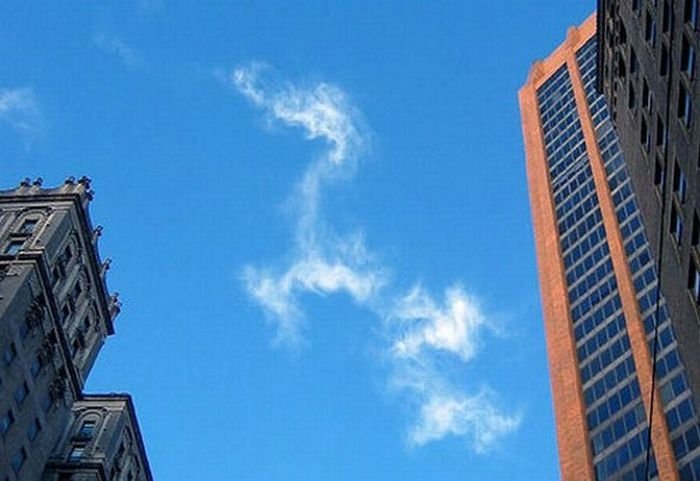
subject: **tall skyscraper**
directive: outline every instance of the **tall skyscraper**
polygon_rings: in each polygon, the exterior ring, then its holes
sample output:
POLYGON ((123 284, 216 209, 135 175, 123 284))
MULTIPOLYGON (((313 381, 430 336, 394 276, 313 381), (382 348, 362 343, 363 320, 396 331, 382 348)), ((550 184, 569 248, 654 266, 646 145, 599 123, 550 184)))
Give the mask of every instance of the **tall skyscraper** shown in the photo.
POLYGON ((663 296, 657 297, 658 275, 648 230, 604 99, 597 91, 596 17, 592 16, 580 28, 571 28, 564 43, 546 59, 533 65, 526 84, 519 93, 527 162, 527 170, 534 227, 562 480, 700 480, 700 430, 696 397, 689 385, 687 367, 690 362, 678 348, 676 325, 663 296), (656 364, 651 358, 656 349, 656 364))
MULTIPOLYGON (((109 263, 100 260, 97 244, 101 228, 93 228, 87 209, 93 194, 87 177, 76 181, 71 178, 57 189, 43 189, 40 179, 32 183, 27 179, 15 189, 0 192, 0 479, 6 481, 71 480, 71 469, 80 474, 88 459, 104 458, 128 424, 133 434, 138 432, 132 406, 128 423, 108 424, 111 399, 106 401, 98 416, 84 417, 97 398, 83 394, 84 383, 106 338, 114 332, 113 321, 119 310, 118 298, 107 291, 105 276, 109 263), (69 432, 84 419, 94 423, 90 436, 74 437, 69 432), (109 443, 95 443, 103 434, 114 430, 109 443), (61 469, 44 473, 49 458, 61 469), (64 464, 58 463, 54 456, 63 456, 64 464), (79 448, 85 456, 76 455, 73 448, 79 448)), ((139 477, 80 477, 80 480, 151 481, 142 443, 137 451, 140 464, 139 477)), ((141 437, 132 435, 132 439, 141 442, 141 437)))
POLYGON ((601 46, 599 58, 599 90, 603 92, 611 108, 611 113, 629 169, 633 187, 646 223, 654 257, 661 260, 661 286, 678 338, 679 350, 687 365, 688 380, 694 392, 700 392, 700 179, 700 123, 698 119, 700 104, 700 87, 697 82, 696 53, 700 41, 697 0, 620 2, 607 0, 598 2, 598 40, 601 46))

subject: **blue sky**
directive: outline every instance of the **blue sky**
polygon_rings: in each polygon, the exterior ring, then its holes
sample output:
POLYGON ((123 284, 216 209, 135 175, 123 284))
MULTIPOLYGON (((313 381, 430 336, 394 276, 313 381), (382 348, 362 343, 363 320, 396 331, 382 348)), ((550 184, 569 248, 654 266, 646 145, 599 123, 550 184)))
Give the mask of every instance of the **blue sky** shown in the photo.
POLYGON ((25 177, 42 176, 50 186, 70 175, 89 175, 95 187, 92 221, 105 226, 100 252, 113 260, 109 286, 120 293, 125 306, 90 378, 89 391, 128 391, 134 395, 155 478, 166 480, 413 480, 436 479, 553 480, 559 478, 516 93, 534 60, 548 55, 563 39, 569 25, 581 23, 595 8, 593 1, 415 2, 211 2, 132 0, 63 6, 14 0, 0 4, 0 142, 3 186, 11 187, 25 177))

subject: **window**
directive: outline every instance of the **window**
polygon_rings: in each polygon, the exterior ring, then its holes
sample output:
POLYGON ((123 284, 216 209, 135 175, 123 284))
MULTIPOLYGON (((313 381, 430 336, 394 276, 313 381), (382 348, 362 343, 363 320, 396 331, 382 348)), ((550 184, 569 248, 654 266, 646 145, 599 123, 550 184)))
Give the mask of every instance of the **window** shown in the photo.
POLYGON ((82 344, 79 338, 77 337, 73 340, 72 345, 72 354, 73 356, 77 356, 82 344))
POLYGON ((92 438, 97 423, 93 420, 88 420, 83 422, 77 434, 77 436, 83 439, 88 439, 92 438))
POLYGON ((656 44, 656 34, 657 36, 656 24, 650 12, 647 9, 646 13, 645 28, 645 39, 648 44, 653 48, 656 44))
POLYGON ((692 119, 692 101, 690 95, 682 83, 679 85, 678 108, 678 117, 682 119, 686 127, 690 127, 692 119))
POLYGON ((14 423, 15 419, 11 409, 8 409, 4 416, 0 420, 0 434, 2 435, 6 434, 12 424, 14 423))
POLYGON ((661 116, 657 115, 656 130, 656 145, 663 148, 665 146, 666 142, 667 135, 664 123, 661 116))
POLYGON ((62 322, 65 324, 67 321, 71 314, 71 309, 68 303, 65 303, 62 309, 62 322))
POLYGON ((124 441, 122 441, 118 450, 115 457, 115 464, 116 464, 120 463, 126 451, 126 447, 124 441))
POLYGON ((38 419, 34 418, 33 422, 28 426, 27 431, 27 436, 30 442, 34 441, 37 437, 39 433, 41 430, 41 425, 38 419))
POLYGON ((25 317, 25 318, 21 323, 19 327, 19 333, 22 340, 26 339, 31 330, 32 325, 31 327, 30 321, 28 317, 25 317))
POLYGON ((647 111, 651 110, 652 103, 651 92, 647 82, 645 78, 643 81, 642 94, 642 108, 646 109, 647 111))
POLYGON ((41 400, 41 406, 44 413, 48 413, 52 407, 54 401, 53 397, 50 393, 46 393, 46 394, 41 400))
POLYGON ((15 473, 19 473, 24 463, 27 459, 27 454, 25 448, 20 448, 11 459, 11 463, 15 473))
POLYGON ((668 72, 669 62, 669 58, 668 49, 665 43, 662 43, 660 60, 659 65, 659 74, 662 76, 666 76, 668 72))
POLYGON ((30 371, 33 379, 36 379, 40 373, 43 366, 43 363, 40 355, 37 355, 30 366, 30 371))
POLYGON ((64 276, 65 278, 65 267, 63 263, 59 261, 57 261, 52 271, 52 275, 54 284, 54 287, 64 276))
POLYGON ((618 74, 620 78, 621 78, 623 83, 626 81, 626 67, 624 58, 621 54, 618 59, 618 74))
POLYGON ((700 243, 700 219, 696 211, 693 216, 693 223, 691 241, 691 245, 696 246, 700 243))
POLYGON ((633 110, 636 106, 636 95, 633 84, 630 80, 628 91, 628 108, 633 110))
POLYGON ((685 0, 684 13, 684 22, 689 23, 696 28, 697 25, 698 15, 698 11, 697 0, 685 0))
POLYGON ((669 2, 668 0, 664 0, 663 8, 662 29, 664 33, 668 32, 670 30, 671 18, 672 13, 669 2))
POLYGON ((664 182, 665 172, 664 164, 662 159, 658 155, 655 162, 654 179, 654 183, 660 190, 664 182))
POLYGON ((679 200, 682 204, 685 200, 687 187, 687 181, 685 176, 677 161, 676 161, 675 165, 673 183, 673 190, 679 200))
POLYGON ((646 152, 649 152, 651 147, 651 135, 648 128, 646 121, 643 117, 641 123, 640 138, 640 142, 646 152))
POLYGON ((623 22, 621 20, 618 25, 619 29, 619 43, 624 45, 627 41, 627 33, 626 28, 623 22))
POLYGON ((78 462, 84 457, 86 445, 82 444, 78 445, 74 445, 68 457, 68 462, 78 462))
POLYGON ((64 252, 64 256, 65 262, 69 262, 72 257, 72 250, 69 244, 68 247, 67 245, 64 252))
POLYGON ((17 255, 20 251, 24 245, 24 241, 22 240, 13 240, 8 243, 6 247, 5 246, 4 254, 9 255, 17 255))
POLYGON ((682 237, 683 229, 683 222, 682 215, 674 205, 671 210, 670 232, 678 245, 680 245, 682 237))
POLYGON ((17 356, 17 352, 16 347, 14 343, 12 343, 4 350, 3 354, 3 358, 4 362, 8 367, 16 357, 17 356))
POLYGON ((681 71, 688 75, 691 78, 693 78, 696 58, 696 54, 695 49, 692 43, 688 39, 686 35, 683 35, 681 53, 681 71))
POLYGON ((18 405, 21 405, 26 398, 29 392, 29 390, 26 382, 23 382, 15 391, 14 398, 18 405))
POLYGON ((688 286, 692 293, 695 301, 700 304, 700 272, 698 272, 698 268, 694 261, 690 261, 689 272, 688 286))
POLYGON ((636 73, 639 69, 638 61, 635 50, 631 45, 630 47, 630 74, 632 74, 636 73))
POLYGON ((76 282, 73 292, 73 297, 74 301, 77 301, 82 293, 82 287, 80 281, 76 282))
POLYGON ((21 226, 18 232, 21 234, 32 234, 37 226, 38 222, 36 219, 26 219, 21 226))

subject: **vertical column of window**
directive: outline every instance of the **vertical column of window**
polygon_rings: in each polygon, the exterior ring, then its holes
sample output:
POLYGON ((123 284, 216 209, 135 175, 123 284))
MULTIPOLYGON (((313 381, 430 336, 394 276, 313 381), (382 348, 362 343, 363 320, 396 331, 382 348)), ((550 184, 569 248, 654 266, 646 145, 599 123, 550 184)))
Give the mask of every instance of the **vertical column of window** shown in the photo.
MULTIPOLYGON (((599 345, 603 339, 611 339, 610 333, 620 337, 614 337, 610 347, 601 357, 601 361, 610 361, 615 368, 586 387, 584 394, 586 400, 591 402, 591 412, 589 416, 589 425, 597 425, 601 418, 606 419, 610 411, 615 410, 621 415, 593 431, 593 450, 602 454, 596 464, 596 472, 600 480, 612 476, 616 478, 631 479, 641 478, 644 468, 646 420, 625 323, 624 317, 621 312, 621 303, 616 291, 615 299, 620 311, 607 323, 605 328, 584 339, 580 349, 588 352, 588 346, 599 345)), ((596 41, 588 41, 577 53, 577 63, 582 77, 583 87, 597 137, 604 140, 602 148, 615 148, 613 138, 605 134, 601 136, 600 126, 605 122, 609 123, 609 114, 603 97, 598 95, 595 84, 596 80, 596 41)))
POLYGON ((643 451, 639 433, 643 432, 644 416, 638 416, 641 401, 624 320, 598 200, 568 71, 563 70, 558 72, 538 91, 545 144, 566 276, 581 378, 583 385, 589 434, 599 479, 610 479, 630 470, 629 463, 620 461, 626 457, 639 463, 643 451))
MULTIPOLYGON (((700 420, 693 407, 692 394, 688 386, 685 370, 678 353, 676 338, 663 296, 660 296, 659 319, 655 319, 658 277, 641 216, 631 185, 631 180, 620 149, 618 140, 608 116, 602 114, 595 122, 596 134, 621 232, 650 349, 653 348, 656 321, 658 322, 659 342, 656 376, 676 458, 683 480, 700 480, 700 420)), ((593 89, 586 91, 589 106, 605 98, 593 89)), ((585 58, 580 58, 579 65, 585 65, 587 70, 581 75, 595 77, 595 67, 585 63, 585 58)), ((587 53, 580 50, 580 54, 590 54, 590 49, 587 53)), ((607 110, 607 106, 603 105, 602 110, 607 110)))

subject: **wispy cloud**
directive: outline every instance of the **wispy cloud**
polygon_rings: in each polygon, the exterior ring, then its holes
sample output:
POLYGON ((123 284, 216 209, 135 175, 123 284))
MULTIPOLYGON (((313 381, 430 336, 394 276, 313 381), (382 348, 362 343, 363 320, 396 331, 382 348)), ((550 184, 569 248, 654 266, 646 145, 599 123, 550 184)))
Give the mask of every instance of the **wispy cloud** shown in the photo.
POLYGON ((304 343, 305 318, 301 301, 304 295, 346 294, 357 304, 374 312, 382 323, 388 339, 385 353, 391 367, 389 385, 416 410, 413 423, 408 432, 408 444, 418 446, 449 436, 465 437, 475 451, 482 452, 519 425, 519 416, 506 414, 496 406, 495 393, 484 387, 470 391, 451 381, 447 366, 461 367, 474 360, 481 346, 481 333, 489 324, 474 297, 467 295, 461 286, 456 285, 446 290, 443 302, 437 302, 422 286, 416 286, 395 301, 391 292, 390 269, 380 263, 367 248, 362 235, 338 236, 319 214, 324 191, 332 181, 352 178, 358 157, 368 150, 368 135, 360 114, 340 88, 326 82, 304 87, 270 79, 270 67, 258 63, 235 69, 230 77, 231 84, 253 104, 264 111, 270 121, 300 129, 308 140, 322 140, 327 149, 308 164, 290 199, 295 215, 294 234, 291 261, 273 268, 245 267, 241 278, 248 293, 265 311, 276 329, 276 343, 295 347, 304 343))
POLYGON ((266 271, 249 266, 245 268, 243 278, 247 289, 251 296, 262 305, 277 323, 276 342, 298 347, 303 341, 302 330, 304 323, 304 317, 298 301, 298 296, 305 292, 321 295, 344 292, 361 305, 374 296, 384 283, 384 277, 380 271, 358 267, 356 259, 339 257, 330 259, 308 255, 294 261, 283 273, 266 271))
POLYGON ((321 83, 309 89, 303 89, 290 85, 271 86, 272 91, 263 89, 259 84, 259 73, 266 67, 262 64, 254 64, 249 67, 235 70, 232 78, 237 88, 250 100, 260 107, 265 109, 278 120, 288 125, 301 127, 305 132, 308 139, 324 138, 331 146, 327 159, 336 164, 341 164, 356 157, 365 142, 357 127, 357 113, 348 101, 343 91, 333 85, 321 83))
POLYGON ((476 355, 479 331, 485 325, 485 320, 475 300, 466 294, 460 286, 454 286, 446 291, 444 306, 439 306, 423 288, 416 286, 398 302, 391 316, 403 329, 393 347, 396 358, 414 358, 420 356, 427 350, 441 350, 455 355, 464 361, 469 361, 476 355))
POLYGON ((299 127, 308 139, 321 139, 327 144, 327 150, 308 166, 292 197, 292 203, 297 210, 295 230, 295 256, 291 263, 278 270, 263 269, 247 266, 244 271, 243 279, 250 295, 263 306, 277 326, 276 341, 290 345, 298 345, 302 339, 303 313, 298 300, 302 293, 329 294, 343 292, 362 305, 378 293, 385 282, 386 272, 374 263, 371 255, 367 252, 361 235, 338 237, 324 227, 318 213, 322 189, 332 180, 352 173, 354 163, 359 153, 366 148, 366 138, 361 132, 358 115, 342 90, 324 82, 307 89, 280 82, 262 82, 260 73, 267 68, 259 63, 234 70, 231 78, 234 86, 273 120, 292 127, 299 127))
POLYGON ((416 286, 394 304, 387 318, 387 326, 392 344, 388 354, 392 366, 391 385, 405 396, 417 409, 416 419, 408 435, 410 445, 421 445, 450 435, 467 437, 476 452, 484 452, 503 436, 517 428, 520 422, 520 416, 507 414, 495 405, 494 395, 488 388, 480 388, 476 394, 469 395, 449 378, 450 368, 460 369, 475 358, 481 345, 482 331, 490 326, 475 298, 466 294, 461 286, 455 285, 446 290, 443 303, 439 304, 422 287, 416 286))
POLYGON ((0 89, 0 121, 4 122, 15 130, 29 143, 41 130, 42 122, 42 116, 37 99, 32 89, 28 88, 17 88, 15 89, 0 89))
POLYGON ((504 436, 517 429, 521 421, 520 415, 507 415, 493 404, 489 390, 484 390, 473 396, 458 393, 431 395, 421 404, 419 420, 409 433, 409 441, 414 445, 423 445, 429 442, 441 439, 449 435, 467 438, 476 452, 481 453, 487 452, 498 441, 504 436))
POLYGON ((126 44, 123 40, 116 36, 103 32, 98 32, 93 38, 94 44, 103 52, 109 55, 115 56, 126 68, 133 70, 145 67, 145 60, 141 52, 126 44))

